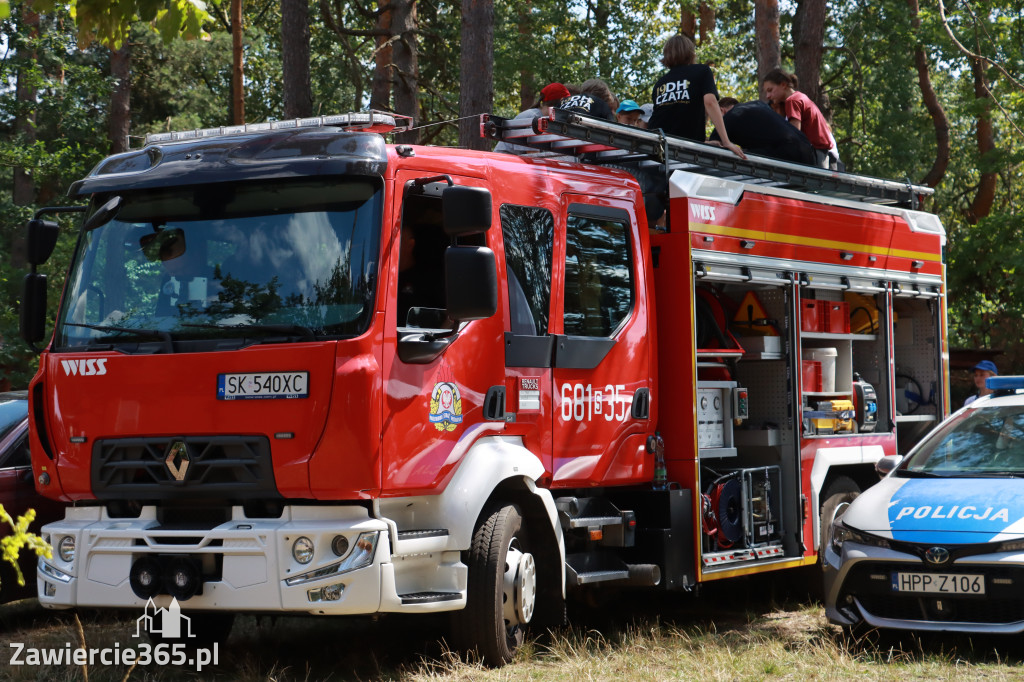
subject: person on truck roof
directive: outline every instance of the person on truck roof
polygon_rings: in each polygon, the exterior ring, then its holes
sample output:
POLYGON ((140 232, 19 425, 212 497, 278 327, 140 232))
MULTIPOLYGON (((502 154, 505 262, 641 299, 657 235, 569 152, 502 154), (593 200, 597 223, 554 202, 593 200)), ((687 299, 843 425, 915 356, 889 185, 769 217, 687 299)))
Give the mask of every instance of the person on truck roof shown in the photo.
MULTIPOLYGON (((742 103, 731 97, 723 97, 719 102, 723 115, 723 122, 731 140, 749 153, 781 160, 811 165, 815 165, 815 156, 814 149, 805 135, 787 122, 785 118, 777 114, 767 103, 760 101, 753 101, 742 103)), ((711 140, 718 140, 718 131, 713 131, 710 136, 711 140)))
POLYGON ((621 102, 615 113, 618 122, 628 126, 641 127, 641 118, 643 115, 643 110, 634 100, 626 99, 621 102))
MULTIPOLYGON (((519 113, 512 120, 516 122, 525 121, 531 121, 536 118, 549 115, 551 107, 556 105, 571 94, 568 88, 560 82, 553 82, 541 89, 537 103, 531 108, 519 113)), ((494 148, 494 152, 521 153, 531 148, 501 141, 494 148)))
POLYGON ((722 114, 718 102, 718 94, 713 73, 707 65, 695 63, 696 56, 694 43, 686 35, 678 34, 669 38, 663 49, 662 64, 670 70, 655 83, 652 91, 653 111, 648 124, 649 129, 661 129, 666 133, 699 142, 706 142, 706 122, 709 117, 719 136, 720 145, 742 158, 746 157, 738 146, 731 141, 722 121, 722 114))
POLYGON ((766 98, 776 106, 784 108, 785 115, 791 124, 807 136, 815 150, 816 158, 816 166, 827 169, 838 169, 839 160, 838 151, 834 136, 824 116, 814 102, 803 93, 798 91, 798 79, 796 75, 780 69, 774 69, 765 76, 764 87, 766 98))
POLYGON ((559 108, 581 113, 605 120, 617 121, 614 113, 618 106, 618 102, 606 83, 599 79, 589 79, 580 86, 580 92, 572 94, 560 101, 559 108))

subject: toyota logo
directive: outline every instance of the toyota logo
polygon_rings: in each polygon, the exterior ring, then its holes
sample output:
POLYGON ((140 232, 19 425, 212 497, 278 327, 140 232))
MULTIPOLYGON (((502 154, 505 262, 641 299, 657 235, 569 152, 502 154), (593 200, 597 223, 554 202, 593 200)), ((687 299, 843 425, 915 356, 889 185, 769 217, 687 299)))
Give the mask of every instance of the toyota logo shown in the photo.
POLYGON ((950 554, 948 549, 936 546, 926 550, 924 557, 927 562, 936 565, 940 565, 945 563, 949 560, 950 554))

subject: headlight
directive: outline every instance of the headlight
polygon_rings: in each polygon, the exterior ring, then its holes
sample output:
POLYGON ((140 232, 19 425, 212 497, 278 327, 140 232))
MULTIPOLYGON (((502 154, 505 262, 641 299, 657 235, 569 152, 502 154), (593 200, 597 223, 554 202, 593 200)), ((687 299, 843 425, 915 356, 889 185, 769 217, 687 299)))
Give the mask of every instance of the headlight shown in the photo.
POLYGON ((292 549, 293 558, 300 564, 307 564, 313 559, 314 553, 314 544, 309 538, 302 536, 297 539, 294 543, 292 549))
POLYGON ((1000 543, 997 551, 1007 552, 1024 550, 1024 540, 1014 540, 1016 541, 1011 541, 1000 543))
POLYGON ((859 544, 882 548, 889 548, 890 544, 888 539, 883 538, 849 528, 840 521, 833 522, 831 543, 833 549, 836 553, 840 553, 844 542, 849 541, 859 544))
POLYGON ((69 563, 73 561, 75 554, 75 538, 72 536, 64 536, 60 541, 58 547, 58 553, 62 561, 69 562, 69 563))
POLYGON ((368 531, 360 534, 346 557, 339 561, 303 574, 290 577, 285 579, 286 585, 291 586, 353 571, 371 565, 373 561, 380 533, 376 531, 368 531))

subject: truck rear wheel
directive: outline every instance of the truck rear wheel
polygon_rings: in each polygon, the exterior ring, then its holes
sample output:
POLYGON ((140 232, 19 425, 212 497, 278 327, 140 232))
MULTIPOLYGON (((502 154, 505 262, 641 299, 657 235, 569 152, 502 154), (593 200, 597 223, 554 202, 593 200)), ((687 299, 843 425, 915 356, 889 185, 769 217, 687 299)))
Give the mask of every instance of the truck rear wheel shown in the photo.
POLYGON ((520 512, 515 506, 507 505, 499 508, 484 519, 476 529, 468 556, 468 591, 466 608, 454 615, 454 633, 461 648, 467 651, 476 651, 487 665, 500 666, 510 662, 524 641, 526 628, 533 616, 536 607, 538 568, 528 542, 520 512))

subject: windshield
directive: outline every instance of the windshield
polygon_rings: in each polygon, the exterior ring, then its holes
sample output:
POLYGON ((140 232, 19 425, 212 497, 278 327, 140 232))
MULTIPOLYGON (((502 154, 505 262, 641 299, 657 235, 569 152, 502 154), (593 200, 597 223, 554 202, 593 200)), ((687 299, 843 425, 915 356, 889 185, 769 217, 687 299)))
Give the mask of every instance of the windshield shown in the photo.
POLYGON ((901 464, 898 471, 908 475, 963 476, 1024 475, 1024 405, 980 408, 966 411, 948 421, 901 464))
POLYGON ((0 440, 9 433, 22 421, 27 417, 27 401, 20 399, 2 399, 0 402, 0 440))
POLYGON ((131 352, 133 346, 151 351, 175 349, 174 341, 214 340, 220 349, 225 339, 234 338, 246 343, 286 335, 296 340, 357 335, 367 330, 373 308, 379 248, 382 200, 379 180, 302 179, 169 188, 123 193, 123 203, 112 220, 83 233, 71 270, 56 337, 56 347, 62 350, 116 347, 131 352))

